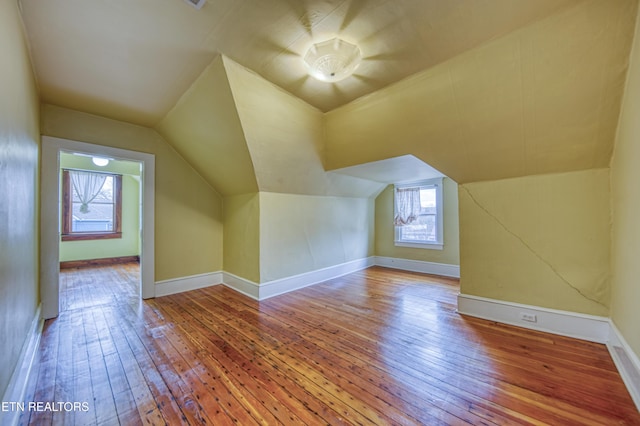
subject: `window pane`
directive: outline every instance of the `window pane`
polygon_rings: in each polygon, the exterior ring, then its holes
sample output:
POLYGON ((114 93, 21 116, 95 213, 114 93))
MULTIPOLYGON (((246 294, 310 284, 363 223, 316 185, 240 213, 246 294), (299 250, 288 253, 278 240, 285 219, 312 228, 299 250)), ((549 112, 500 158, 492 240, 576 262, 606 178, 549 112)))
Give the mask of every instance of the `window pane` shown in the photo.
POLYGON ((104 184, 97 196, 83 209, 77 193, 73 189, 72 218, 72 232, 106 232, 113 231, 114 215, 113 184, 113 176, 108 176, 105 180, 104 184))
POLYGON ((420 189, 420 197, 421 211, 416 222, 400 227, 400 234, 399 236, 401 241, 416 242, 437 242, 437 237, 436 216, 437 212, 436 203, 436 187, 425 187, 420 189))
POLYGON ((420 198, 421 206, 423 209, 432 209, 433 213, 435 213, 436 203, 436 189, 437 188, 433 187, 428 188, 420 188, 420 198))
POLYGON ((399 227, 400 236, 400 240, 406 241, 425 242, 437 242, 436 214, 424 214, 419 216, 417 221, 409 225, 399 227))

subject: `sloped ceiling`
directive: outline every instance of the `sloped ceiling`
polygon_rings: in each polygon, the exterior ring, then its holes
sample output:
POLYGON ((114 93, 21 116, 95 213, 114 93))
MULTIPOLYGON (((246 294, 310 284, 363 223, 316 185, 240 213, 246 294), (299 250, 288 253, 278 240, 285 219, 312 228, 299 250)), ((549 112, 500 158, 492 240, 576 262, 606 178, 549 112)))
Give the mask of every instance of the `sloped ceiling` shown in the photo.
POLYGON ((210 64, 157 127, 158 132, 219 192, 223 195, 239 194, 257 192, 258 188, 252 161, 245 138, 244 132, 237 111, 222 57, 218 56, 210 64))
POLYGON ((324 170, 322 160, 323 138, 323 113, 226 57, 218 56, 206 69, 159 124, 156 129, 223 196, 262 192, 336 196, 369 197, 377 194, 385 187, 379 183, 347 175, 328 173, 324 170))
POLYGON ((325 167, 331 170, 408 154, 413 154, 459 183, 596 168, 608 167, 613 147, 634 29, 637 4, 635 0, 599 1, 584 2, 495 40, 326 114, 325 167))
POLYGON ((247 144, 253 163, 259 191, 280 193, 331 196, 366 197, 377 195, 385 186, 377 182, 356 177, 325 172, 323 165, 323 113, 231 60, 223 58, 236 106, 245 134, 247 144))
POLYGON ((357 165, 335 170, 332 172, 387 184, 395 184, 408 183, 435 178, 444 177, 442 173, 412 155, 401 156, 357 165))
POLYGON ((20 0, 42 98, 44 102, 147 126, 155 126, 215 57, 220 52, 323 111, 327 111, 450 58, 580 1, 574 0, 209 0, 199 12, 181 0, 20 0), (365 58, 356 75, 338 84, 328 85, 308 77, 301 58, 312 43, 337 36, 359 44, 365 58))
MULTIPOLYGON (((199 12, 181 0, 20 0, 43 102, 156 128, 222 195, 264 191, 334 195, 376 194, 375 185, 357 177, 324 172, 411 154, 460 183, 607 166, 611 155, 636 14, 637 0, 208 0, 199 12), (354 76, 334 85, 309 79, 300 60, 311 44, 337 35, 360 46, 365 59, 354 76)), ((357 169, 372 180, 370 170, 357 169)))

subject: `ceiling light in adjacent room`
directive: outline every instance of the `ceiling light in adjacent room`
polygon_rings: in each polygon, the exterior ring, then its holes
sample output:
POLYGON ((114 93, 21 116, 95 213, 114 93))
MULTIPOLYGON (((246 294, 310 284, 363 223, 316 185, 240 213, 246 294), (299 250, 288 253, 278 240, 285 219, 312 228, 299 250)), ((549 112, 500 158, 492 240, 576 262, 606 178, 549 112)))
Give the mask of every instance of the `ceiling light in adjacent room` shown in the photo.
POLYGON ((184 0, 198 10, 201 9, 204 4, 206 0, 184 0))
POLYGON ((309 70, 309 73, 316 79, 327 82, 336 82, 344 79, 353 74, 360 63, 361 59, 361 53, 358 47, 341 39, 336 38, 312 45, 304 57, 304 61, 309 70))
POLYGON ((92 157, 92 162, 97 166, 103 167, 109 164, 110 159, 99 157, 92 157))

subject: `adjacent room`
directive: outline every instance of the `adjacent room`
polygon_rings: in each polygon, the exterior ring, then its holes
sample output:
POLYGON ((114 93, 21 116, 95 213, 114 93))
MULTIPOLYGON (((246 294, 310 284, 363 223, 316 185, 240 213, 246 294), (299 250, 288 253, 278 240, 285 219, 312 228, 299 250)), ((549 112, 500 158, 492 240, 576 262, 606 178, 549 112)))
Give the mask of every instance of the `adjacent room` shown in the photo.
POLYGON ((635 259, 640 251, 640 167, 640 37, 638 0, 433 0, 0 0, 0 325, 0 424, 640 424, 640 263, 635 259))

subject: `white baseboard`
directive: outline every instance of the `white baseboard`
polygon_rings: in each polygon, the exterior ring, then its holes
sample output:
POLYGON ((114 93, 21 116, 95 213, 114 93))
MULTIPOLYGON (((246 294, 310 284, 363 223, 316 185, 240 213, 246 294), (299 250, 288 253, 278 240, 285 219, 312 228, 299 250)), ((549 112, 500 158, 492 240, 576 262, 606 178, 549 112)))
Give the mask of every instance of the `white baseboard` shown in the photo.
POLYGON ((459 278, 460 274, 460 269, 458 265, 452 265, 421 261, 376 256, 372 256, 296 275, 259 284, 228 272, 217 272, 173 279, 156 282, 155 296, 159 297, 197 289, 219 284, 223 284, 230 288, 257 300, 262 300, 329 280, 376 265, 409 271, 459 278))
POLYGON ((155 296, 158 297, 174 294, 187 291, 203 288, 223 283, 223 272, 211 272, 213 273, 208 273, 160 281, 155 282, 155 296))
POLYGON ((368 257, 308 272, 284 278, 263 283, 259 287, 259 300, 262 300, 326 281, 346 275, 372 266, 376 263, 374 257, 368 257))
POLYGON ((640 360, 628 344, 620 332, 612 321, 610 321, 610 334, 607 346, 615 364, 637 408, 640 412, 640 360))
MULTIPOLYGON (((33 363, 38 349, 43 328, 44 321, 41 317, 41 304, 37 309, 33 319, 24 343, 17 363, 6 390, 2 398, 1 402, 24 402, 27 385, 32 372, 33 363)), ((0 425, 12 426, 17 424, 20 416, 21 412, 17 411, 0 411, 0 425)))
POLYGON ((605 317, 595 316, 528 305, 480 297, 471 295, 458 294, 458 312, 463 314, 540 331, 601 343, 607 343, 609 336, 609 319, 605 317), (521 314, 535 316, 535 322, 522 320, 521 314))
POLYGON ((422 261, 398 258, 375 256, 375 264, 380 266, 414 272, 424 273, 449 277, 460 278, 460 269, 459 265, 454 265, 422 261))
POLYGON ((259 295, 259 290, 260 284, 254 282, 230 273, 224 271, 223 276, 223 284, 228 287, 251 298, 255 300, 260 300, 259 295))
POLYGON ((223 283, 228 287, 252 298, 256 300, 263 300, 326 281, 373 266, 375 262, 373 257, 368 257, 300 274, 259 284, 227 272, 224 273, 223 283))

